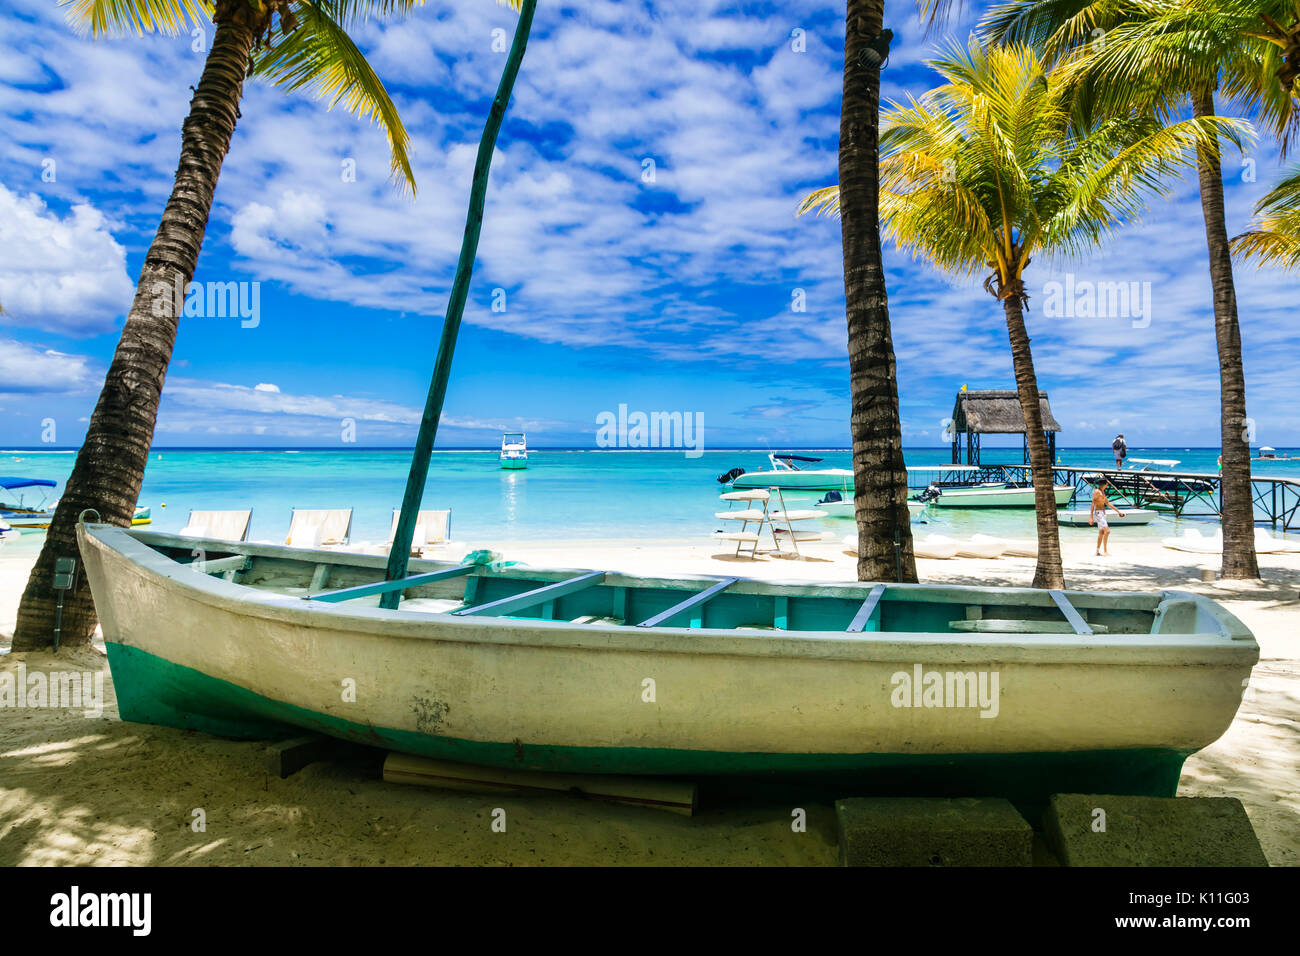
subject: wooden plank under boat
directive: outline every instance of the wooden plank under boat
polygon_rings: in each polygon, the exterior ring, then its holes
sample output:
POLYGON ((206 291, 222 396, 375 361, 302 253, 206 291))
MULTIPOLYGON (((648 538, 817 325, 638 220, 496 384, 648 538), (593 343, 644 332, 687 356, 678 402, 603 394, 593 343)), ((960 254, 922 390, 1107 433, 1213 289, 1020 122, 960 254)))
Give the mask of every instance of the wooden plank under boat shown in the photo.
POLYGON ((854 583, 776 583, 694 576, 658 579, 600 571, 468 566, 413 559, 398 610, 374 607, 384 586, 385 559, 342 552, 218 541, 82 523, 77 536, 103 627, 121 718, 243 738, 279 737, 307 730, 424 757, 515 769, 764 780, 854 779, 854 793, 989 794, 1039 800, 1056 791, 1173 795, 1184 758, 1218 738, 1231 723, 1259 649, 1252 635, 1235 617, 1206 597, 1180 592, 1126 593, 854 583))

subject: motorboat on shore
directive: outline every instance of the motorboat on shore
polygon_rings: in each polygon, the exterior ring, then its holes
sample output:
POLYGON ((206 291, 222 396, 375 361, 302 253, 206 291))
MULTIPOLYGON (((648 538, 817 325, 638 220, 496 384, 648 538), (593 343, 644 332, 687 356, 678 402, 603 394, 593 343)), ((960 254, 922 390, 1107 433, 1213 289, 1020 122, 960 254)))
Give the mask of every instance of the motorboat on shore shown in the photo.
POLYGON ((806 466, 821 463, 824 459, 799 455, 771 453, 768 457, 771 466, 770 470, 747 472, 740 468, 736 468, 718 477, 719 483, 727 484, 738 490, 762 488, 779 488, 785 490, 837 490, 851 497, 854 489, 852 470, 840 468, 810 468, 806 466))

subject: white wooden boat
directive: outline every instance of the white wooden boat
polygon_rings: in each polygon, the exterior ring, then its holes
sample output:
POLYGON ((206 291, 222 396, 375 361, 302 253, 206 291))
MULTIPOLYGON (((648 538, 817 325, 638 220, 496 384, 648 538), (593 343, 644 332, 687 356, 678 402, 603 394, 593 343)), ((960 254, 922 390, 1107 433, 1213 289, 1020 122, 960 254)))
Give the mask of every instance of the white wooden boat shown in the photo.
POLYGON ((528 454, 525 433, 504 433, 502 440, 500 454, 500 467, 504 469, 523 469, 528 467, 528 454))
MULTIPOLYGON (((1107 510, 1106 519, 1109 526, 1134 525, 1147 525, 1158 515, 1154 510, 1138 508, 1122 508, 1122 514, 1117 514, 1113 511, 1107 510)), ((1085 509, 1060 512, 1058 516, 1058 522, 1064 525, 1085 527, 1090 525, 1090 509, 1085 509)))
POLYGON ((1259 647, 1239 620, 1205 597, 1181 593, 1099 593, 919 585, 774 583, 689 576, 659 580, 605 572, 471 566, 412 560, 409 578, 385 585, 382 557, 175 536, 82 523, 77 536, 101 621, 122 719, 259 739, 309 730, 416 755, 502 767, 570 772, 773 778, 852 774, 863 789, 1043 796, 1054 792, 1174 793, 1184 757, 1218 738, 1231 722, 1259 647), (396 611, 369 606, 384 589, 404 596, 396 611))
POLYGON ((851 496, 853 491, 853 474, 850 469, 836 468, 808 469, 808 465, 820 463, 823 459, 797 455, 772 453, 768 456, 772 470, 750 472, 734 469, 717 479, 736 489, 769 488, 813 490, 838 490, 851 496))

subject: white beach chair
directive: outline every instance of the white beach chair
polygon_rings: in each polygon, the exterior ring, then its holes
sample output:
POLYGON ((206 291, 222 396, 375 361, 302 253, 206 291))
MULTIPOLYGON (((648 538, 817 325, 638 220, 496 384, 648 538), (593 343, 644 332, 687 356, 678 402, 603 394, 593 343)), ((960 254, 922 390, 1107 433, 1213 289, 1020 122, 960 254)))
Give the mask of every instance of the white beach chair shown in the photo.
POLYGON ((291 523, 286 542, 290 547, 313 548, 343 545, 349 543, 353 509, 292 509, 291 523))
POLYGON ((186 526, 178 533, 187 536, 241 542, 246 541, 251 522, 251 509, 245 510, 213 511, 190 510, 186 526))
MULTIPOLYGON (((411 552, 413 556, 419 556, 426 550, 445 544, 449 538, 450 518, 451 510, 420 510, 417 515, 417 522, 412 539, 411 552)), ((400 509, 394 509, 387 546, 391 549, 400 516, 400 509)))

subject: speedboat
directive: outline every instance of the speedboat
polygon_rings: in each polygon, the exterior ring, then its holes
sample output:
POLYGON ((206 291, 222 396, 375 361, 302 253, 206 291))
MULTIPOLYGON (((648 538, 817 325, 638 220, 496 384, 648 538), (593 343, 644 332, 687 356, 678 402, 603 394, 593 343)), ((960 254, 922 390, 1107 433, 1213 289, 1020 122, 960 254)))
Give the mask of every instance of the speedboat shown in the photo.
POLYGON ((58 484, 55 480, 14 476, 0 476, 0 518, 15 528, 46 528, 53 518, 55 502, 48 502, 49 489, 56 488, 58 484), (48 489, 39 492, 39 502, 28 502, 25 498, 30 489, 48 489))
POLYGON ((771 464, 771 470, 751 472, 736 468, 718 477, 718 481, 737 489, 771 488, 813 490, 835 490, 852 495, 854 487, 852 470, 840 468, 810 468, 806 466, 820 463, 824 459, 797 455, 772 453, 768 457, 771 464))
POLYGON ((521 433, 505 433, 502 439, 500 455, 500 468, 505 469, 523 469, 528 467, 528 454, 525 435, 521 433))

